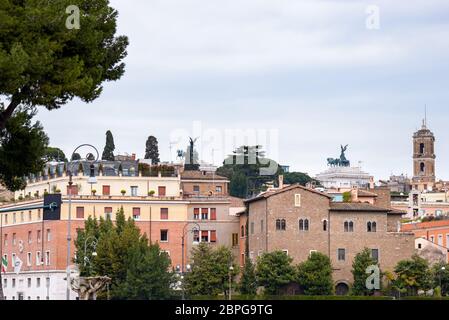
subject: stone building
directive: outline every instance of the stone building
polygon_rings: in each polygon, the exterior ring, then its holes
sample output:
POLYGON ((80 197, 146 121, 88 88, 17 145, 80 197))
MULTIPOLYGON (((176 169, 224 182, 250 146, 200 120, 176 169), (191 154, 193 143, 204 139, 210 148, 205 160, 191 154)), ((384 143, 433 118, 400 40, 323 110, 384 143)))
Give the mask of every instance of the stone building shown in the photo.
POLYGON ((247 213, 241 214, 240 231, 241 242, 245 241, 246 245, 241 247, 241 264, 243 265, 246 256, 254 260, 263 253, 278 250, 282 250, 292 257, 295 263, 303 262, 308 258, 311 252, 318 251, 329 256, 334 269, 333 276, 337 293, 342 294, 347 293, 353 280, 351 271, 354 257, 366 247, 372 250, 373 257, 378 260, 382 270, 393 270, 398 261, 410 258, 414 252, 414 237, 412 233, 399 232, 401 217, 403 213, 387 207, 381 207, 366 203, 334 203, 329 195, 297 185, 293 185, 275 191, 267 192, 247 201, 247 213))

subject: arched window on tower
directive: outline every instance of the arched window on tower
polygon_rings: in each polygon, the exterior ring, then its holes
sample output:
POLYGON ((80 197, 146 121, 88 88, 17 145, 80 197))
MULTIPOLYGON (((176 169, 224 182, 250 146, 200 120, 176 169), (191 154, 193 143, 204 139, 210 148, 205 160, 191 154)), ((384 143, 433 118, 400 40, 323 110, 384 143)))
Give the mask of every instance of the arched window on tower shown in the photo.
POLYGON ((420 164, 420 172, 423 173, 425 172, 425 163, 423 162, 421 163, 420 164))
POLYGON ((425 145, 426 144, 422 143, 420 145, 420 152, 419 150, 420 154, 424 154, 425 152, 425 145))

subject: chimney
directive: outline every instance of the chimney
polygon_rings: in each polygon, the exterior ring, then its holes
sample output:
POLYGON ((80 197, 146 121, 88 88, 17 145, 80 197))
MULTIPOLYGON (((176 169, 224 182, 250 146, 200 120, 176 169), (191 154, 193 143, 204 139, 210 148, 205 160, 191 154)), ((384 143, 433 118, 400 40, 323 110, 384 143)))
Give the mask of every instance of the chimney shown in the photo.
POLYGON ((370 178, 369 188, 372 190, 373 190, 375 189, 374 178, 372 175, 370 178))
POLYGON ((279 189, 283 189, 284 185, 284 177, 283 175, 279 175, 279 189))

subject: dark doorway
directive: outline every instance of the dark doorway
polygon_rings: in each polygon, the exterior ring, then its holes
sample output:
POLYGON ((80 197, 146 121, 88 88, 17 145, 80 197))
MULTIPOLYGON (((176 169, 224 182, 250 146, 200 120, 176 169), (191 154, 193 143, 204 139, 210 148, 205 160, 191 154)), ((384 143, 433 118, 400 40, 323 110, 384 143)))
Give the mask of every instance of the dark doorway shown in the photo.
POLYGON ((338 283, 336 287, 336 295, 341 296, 345 296, 349 294, 349 286, 345 283, 338 283))

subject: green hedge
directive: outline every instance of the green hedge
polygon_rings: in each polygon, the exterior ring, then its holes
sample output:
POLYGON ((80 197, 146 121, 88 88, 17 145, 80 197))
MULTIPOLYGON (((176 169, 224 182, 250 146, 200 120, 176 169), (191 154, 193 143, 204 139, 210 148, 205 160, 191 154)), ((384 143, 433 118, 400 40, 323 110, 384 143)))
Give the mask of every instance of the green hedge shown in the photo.
MULTIPOLYGON (((235 301, 244 300, 284 300, 288 301, 292 300, 296 301, 307 300, 365 300, 393 300, 393 298, 384 296, 378 297, 371 296, 367 297, 359 296, 361 297, 353 296, 307 296, 303 295, 295 296, 254 296, 236 295, 232 296, 232 300, 237 300, 235 301)), ((187 299, 192 300, 227 300, 227 297, 222 296, 202 296, 186 297, 187 299)))

